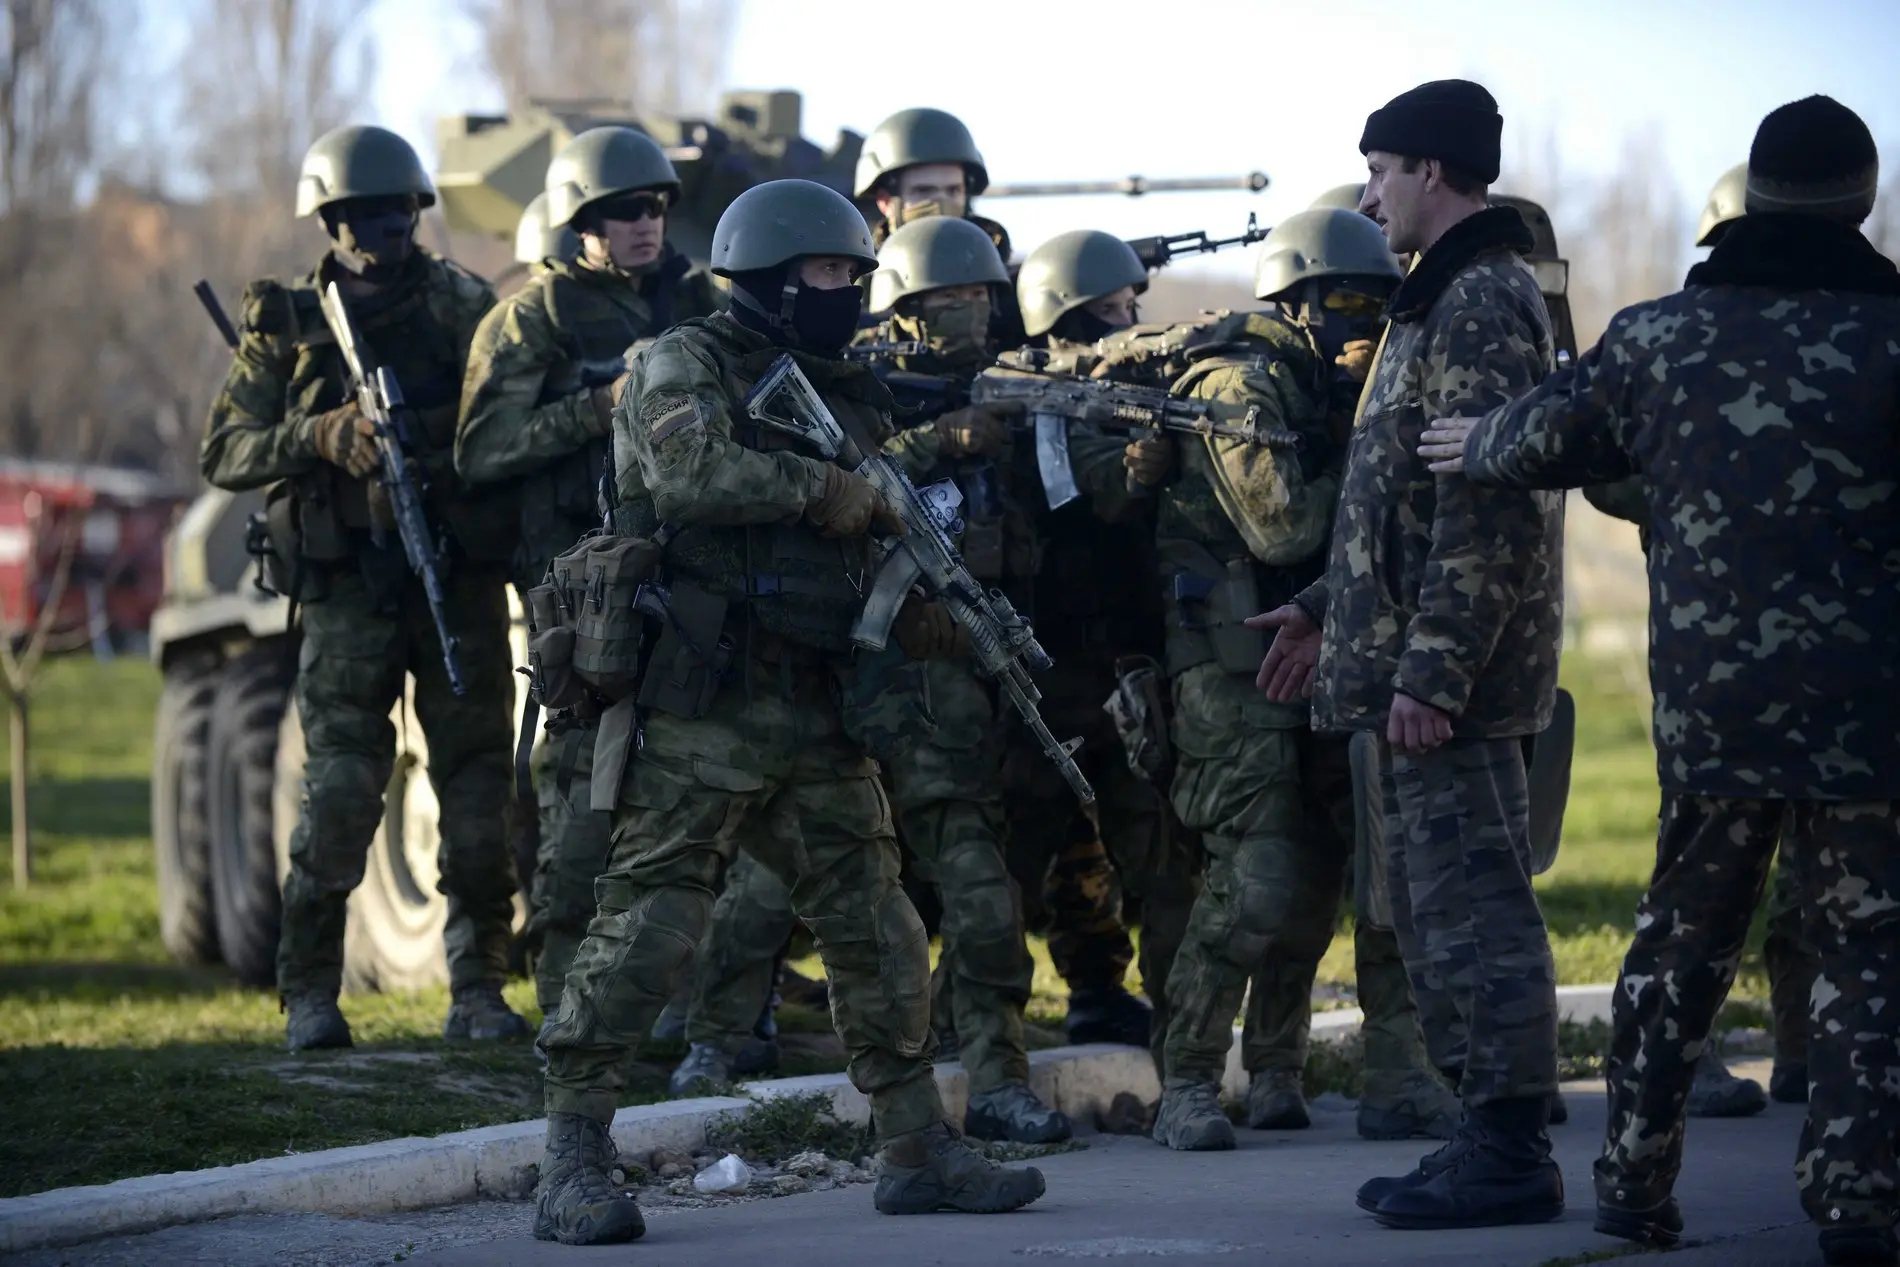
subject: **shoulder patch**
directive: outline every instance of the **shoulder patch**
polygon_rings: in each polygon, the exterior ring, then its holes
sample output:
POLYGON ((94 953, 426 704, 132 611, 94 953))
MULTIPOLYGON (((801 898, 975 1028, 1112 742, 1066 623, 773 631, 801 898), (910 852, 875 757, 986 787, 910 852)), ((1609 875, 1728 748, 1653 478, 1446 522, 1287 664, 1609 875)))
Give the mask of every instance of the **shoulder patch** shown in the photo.
POLYGON ((699 402, 693 396, 676 393, 661 393, 644 402, 640 411, 640 422, 647 430, 650 445, 657 446, 670 436, 686 427, 701 425, 703 421, 699 402))

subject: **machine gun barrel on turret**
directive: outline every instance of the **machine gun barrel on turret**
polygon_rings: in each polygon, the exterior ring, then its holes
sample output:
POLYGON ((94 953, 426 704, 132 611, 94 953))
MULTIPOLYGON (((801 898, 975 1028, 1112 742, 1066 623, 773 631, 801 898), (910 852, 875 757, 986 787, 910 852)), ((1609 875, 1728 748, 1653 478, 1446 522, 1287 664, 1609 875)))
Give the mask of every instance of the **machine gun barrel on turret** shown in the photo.
POLYGON ((1161 193, 1236 190, 1258 193, 1268 188, 1269 178, 1264 172, 1253 171, 1237 176, 1167 178, 1148 178, 1136 175, 1119 180, 1093 181, 1041 182, 990 185, 982 191, 985 198, 1016 197, 1077 196, 1115 194, 1137 197, 1149 193, 1161 193))

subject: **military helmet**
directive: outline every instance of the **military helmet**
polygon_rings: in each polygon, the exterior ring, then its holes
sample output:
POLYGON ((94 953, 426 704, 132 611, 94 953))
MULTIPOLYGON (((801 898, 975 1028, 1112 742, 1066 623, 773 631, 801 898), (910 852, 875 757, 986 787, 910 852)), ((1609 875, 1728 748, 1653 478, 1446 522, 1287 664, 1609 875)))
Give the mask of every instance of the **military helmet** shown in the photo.
POLYGON ((1721 176, 1711 190, 1698 226, 1696 242, 1697 246, 1714 246, 1726 232, 1728 224, 1746 214, 1745 195, 1747 180, 1747 163, 1743 162, 1731 168, 1721 176))
POLYGON ((669 159, 655 142, 643 133, 628 127, 609 126, 590 129, 577 136, 552 157, 544 181, 551 224, 556 227, 568 225, 586 204, 622 193, 643 190, 662 191, 670 204, 680 193, 680 180, 669 159))
POLYGON ((1309 209, 1334 208, 1357 212, 1363 200, 1366 184, 1362 182, 1354 184, 1345 184, 1333 187, 1320 195, 1309 205, 1309 209))
POLYGON ((1558 246, 1553 223, 1547 211, 1538 203, 1522 196, 1492 193, 1488 199, 1492 206, 1506 206, 1516 209, 1533 236, 1533 247, 1526 259, 1538 283, 1540 291, 1547 297, 1567 294, 1568 265, 1558 246))
POLYGON ((534 265, 549 257, 573 261, 583 250, 579 237, 571 228, 552 226, 548 220, 548 195, 544 191, 533 198, 522 213, 515 233, 515 259, 518 263, 534 265))
POLYGON ((753 186, 734 199, 717 221, 711 244, 711 272, 720 276, 775 266, 797 257, 836 255, 861 260, 867 272, 878 265, 866 219, 851 201, 835 190, 804 179, 780 179, 753 186))
POLYGON ((899 300, 933 289, 974 284, 1009 285, 1010 277, 993 240, 979 225, 960 217, 936 216, 906 224, 891 233, 878 253, 878 270, 870 279, 869 310, 876 312, 889 311, 899 300))
POLYGON ((413 194, 424 208, 436 202, 436 193, 414 149, 398 134, 378 126, 347 125, 324 134, 311 144, 303 159, 296 188, 295 215, 309 216, 325 206, 345 199, 413 194))
POLYGON ((1255 297, 1262 299, 1280 299, 1305 281, 1329 277, 1373 277, 1397 283, 1404 277, 1378 225, 1365 215, 1327 205, 1298 212, 1279 222, 1264 238, 1256 263, 1255 297))
POLYGON ((1027 335, 1046 334, 1064 314, 1131 284, 1139 294, 1147 289, 1149 275, 1132 247, 1112 234, 1096 230, 1076 230, 1063 233, 1038 246, 1023 262, 1017 280, 1017 293, 1027 335))
POLYGON ((855 172, 854 196, 861 199, 871 196, 879 179, 902 168, 927 163, 959 163, 966 169, 969 195, 980 194, 989 182, 985 163, 968 129, 956 116, 934 108, 915 108, 898 112, 884 120, 862 144, 855 172))

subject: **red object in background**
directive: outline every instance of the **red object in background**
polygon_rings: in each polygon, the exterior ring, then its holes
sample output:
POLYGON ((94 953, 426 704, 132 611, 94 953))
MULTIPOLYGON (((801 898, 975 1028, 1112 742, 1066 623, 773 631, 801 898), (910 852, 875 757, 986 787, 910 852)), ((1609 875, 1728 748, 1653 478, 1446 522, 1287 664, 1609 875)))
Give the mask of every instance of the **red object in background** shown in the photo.
POLYGON ((57 573, 61 551, 69 540, 75 547, 70 577, 53 625, 57 641, 70 645, 76 641, 120 649, 144 636, 163 594, 165 537, 180 506, 189 499, 185 491, 160 475, 128 469, 0 458, 0 633, 17 638, 35 627, 57 573))

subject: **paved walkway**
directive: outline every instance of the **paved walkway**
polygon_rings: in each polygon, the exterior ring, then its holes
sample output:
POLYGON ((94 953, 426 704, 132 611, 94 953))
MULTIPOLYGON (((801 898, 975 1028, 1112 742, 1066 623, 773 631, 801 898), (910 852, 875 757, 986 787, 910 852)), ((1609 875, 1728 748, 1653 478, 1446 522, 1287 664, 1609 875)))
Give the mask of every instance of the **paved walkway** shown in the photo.
MULTIPOLYGON (((1466 1232, 1412 1233, 1383 1230, 1353 1205, 1355 1187, 1370 1175, 1407 1170, 1421 1150, 1417 1144, 1374 1144, 1357 1139, 1349 1113, 1321 1112, 1309 1132, 1243 1133, 1238 1153, 1172 1154, 1138 1137, 1101 1137, 1086 1150, 1044 1160, 1050 1191, 1038 1204, 1013 1216, 888 1218, 874 1215, 868 1186, 707 1209, 653 1212, 646 1239, 632 1246, 583 1250, 532 1241, 527 1204, 488 1203, 382 1218, 251 1216, 11 1259, 22 1267, 118 1267, 122 1264, 336 1267, 407 1260, 430 1267, 583 1267, 596 1263, 715 1267, 768 1262, 777 1267, 875 1267, 882 1264, 940 1264, 957 1267, 1051 1260, 1201 1264, 1430 1264, 1513 1267, 1594 1260, 1625 1245, 1592 1232, 1590 1165, 1600 1146, 1604 1115, 1600 1084, 1570 1086, 1571 1122, 1554 1130, 1572 1208, 1557 1224, 1466 1232)), ((1704 1244, 1671 1255, 1669 1267, 1756 1267, 1819 1263, 1813 1235, 1797 1206, 1790 1169, 1802 1110, 1775 1104, 1756 1119, 1691 1123, 1688 1167, 1679 1188, 1691 1239, 1704 1244)), ((1745 1071, 1766 1081, 1766 1062, 1745 1071)))

